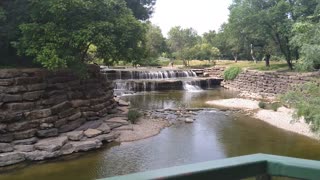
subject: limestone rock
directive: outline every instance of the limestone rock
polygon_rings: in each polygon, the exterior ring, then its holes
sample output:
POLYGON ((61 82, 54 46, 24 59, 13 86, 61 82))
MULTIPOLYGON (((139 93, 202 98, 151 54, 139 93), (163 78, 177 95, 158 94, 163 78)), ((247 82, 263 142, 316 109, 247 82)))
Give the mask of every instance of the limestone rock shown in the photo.
POLYGON ((111 132, 111 128, 105 123, 104 123, 100 125, 97 129, 101 131, 102 131, 103 134, 106 134, 111 132))
POLYGON ((43 138, 49 137, 53 137, 58 136, 58 129, 54 128, 50 129, 41 130, 37 131, 37 136, 43 138))
POLYGON ((64 145, 60 150, 62 155, 67 155, 72 154, 75 150, 74 146, 70 143, 68 143, 64 145))
POLYGON ((120 123, 107 123, 109 122, 105 123, 111 128, 109 129, 113 129, 112 130, 116 128, 118 128, 124 125, 120 123))
POLYGON ((35 144, 38 140, 38 138, 34 137, 29 139, 17 140, 12 142, 13 145, 28 145, 35 144))
POLYGON ((61 155, 61 152, 59 151, 51 152, 43 151, 39 151, 37 150, 35 151, 23 153, 25 154, 25 158, 28 160, 35 161, 41 161, 46 159, 53 158, 57 157, 61 155))
POLYGON ((186 121, 184 122, 189 123, 193 123, 195 121, 192 119, 188 118, 184 120, 186 121))
POLYGON ((35 144, 35 148, 41 151, 53 152, 60 149, 63 145, 67 143, 68 139, 66 136, 61 136, 63 137, 51 138, 41 140, 37 143, 35 144))
POLYGON ((14 146, 14 149, 19 152, 30 152, 34 151, 34 146, 32 145, 18 145, 14 146))
POLYGON ((94 149, 100 148, 102 145, 102 143, 98 140, 85 140, 87 141, 71 142, 70 143, 73 147, 74 148, 74 152, 88 151, 94 149))
POLYGON ((120 106, 129 106, 130 104, 130 103, 123 100, 119 99, 118 104, 120 106))
POLYGON ((125 117, 116 117, 109 119, 105 120, 105 122, 110 123, 118 123, 124 125, 128 125, 129 123, 126 119, 125 117))
POLYGON ((74 130, 79 127, 84 123, 87 121, 83 118, 79 118, 81 119, 78 119, 67 124, 60 127, 59 130, 60 133, 68 132, 74 130))
POLYGON ((116 133, 112 133, 110 134, 106 134, 100 135, 94 138, 97 139, 102 142, 110 142, 114 140, 119 137, 120 134, 116 133))
POLYGON ((76 141, 77 141, 81 140, 84 135, 83 131, 75 131, 67 133, 67 137, 68 135, 69 140, 76 141))
POLYGON ((103 122, 100 120, 96 121, 89 121, 85 123, 75 130, 80 131, 84 131, 88 129, 97 129, 103 122))
POLYGON ((35 129, 31 129, 29 130, 23 131, 14 133, 14 139, 18 140, 31 138, 35 136, 37 130, 35 129))
POLYGON ((95 137, 103 133, 102 132, 102 131, 95 129, 89 129, 85 131, 84 132, 85 136, 89 138, 95 137))
POLYGON ((0 142, 7 143, 13 141, 13 134, 1 134, 0 137, 0 142))
POLYGON ((0 154, 0 167, 11 165, 21 162, 25 160, 25 157, 23 153, 17 152, 13 152, 9 153, 4 153, 0 154))
POLYGON ((14 150, 12 145, 10 144, 4 143, 0 143, 0 153, 4 153, 11 152, 14 150))

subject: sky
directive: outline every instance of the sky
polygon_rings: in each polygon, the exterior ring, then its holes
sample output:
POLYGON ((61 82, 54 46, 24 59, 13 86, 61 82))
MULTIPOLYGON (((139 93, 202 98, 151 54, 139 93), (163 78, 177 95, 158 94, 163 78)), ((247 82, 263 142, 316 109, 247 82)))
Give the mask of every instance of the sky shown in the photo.
POLYGON ((228 18, 229 12, 228 8, 232 1, 233 0, 157 0, 157 3, 155 7, 155 11, 150 21, 154 24, 160 26, 164 35, 167 36, 168 31, 175 26, 180 26, 184 28, 194 28, 198 33, 200 35, 211 30, 219 30, 222 23, 227 22, 228 18))

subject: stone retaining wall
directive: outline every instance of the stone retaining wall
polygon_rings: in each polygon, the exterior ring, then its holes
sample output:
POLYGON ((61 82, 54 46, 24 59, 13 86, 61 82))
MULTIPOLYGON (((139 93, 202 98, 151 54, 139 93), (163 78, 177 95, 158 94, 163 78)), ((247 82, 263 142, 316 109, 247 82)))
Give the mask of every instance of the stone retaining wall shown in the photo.
POLYGON ((116 128, 129 124, 126 115, 129 109, 119 106, 128 106, 125 102, 113 99, 113 83, 106 80, 105 76, 100 73, 100 68, 96 66, 89 66, 89 78, 82 80, 70 71, 63 71, 51 72, 41 69, 18 69, 0 70, 0 167, 15 164, 26 160, 35 161, 47 159, 82 151, 86 151, 102 147, 102 142, 110 142, 116 139, 119 135, 116 128))
POLYGON ((61 133, 67 132, 77 128, 87 121, 99 119, 111 111, 116 105, 113 99, 113 86, 111 82, 107 82, 103 76, 99 72, 99 67, 92 66, 90 69, 90 79, 82 80, 69 71, 50 72, 40 69, 18 69, 0 70, 0 142, 11 143, 9 142, 18 141, 35 137, 43 138, 57 136, 61 133))
MULTIPOLYGON (((253 70, 245 70, 237 76, 237 78, 231 81, 224 81, 221 85, 226 88, 243 92, 243 95, 250 96, 255 98, 274 97, 278 95, 286 92, 291 89, 293 89, 296 87, 293 85, 303 84, 315 78, 320 78, 320 71, 311 73, 306 73, 284 72, 278 72, 272 71, 268 72, 264 72, 253 70)), ((217 67, 219 68, 215 68, 207 69, 207 73, 214 77, 222 77, 223 71, 224 68, 217 67)))

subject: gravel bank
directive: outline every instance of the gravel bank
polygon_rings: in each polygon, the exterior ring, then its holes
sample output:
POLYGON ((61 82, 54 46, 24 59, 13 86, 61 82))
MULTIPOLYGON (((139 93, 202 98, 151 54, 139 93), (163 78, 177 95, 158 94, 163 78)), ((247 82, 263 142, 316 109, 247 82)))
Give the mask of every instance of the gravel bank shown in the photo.
POLYGON ((156 135, 160 133, 162 129, 163 129, 171 124, 166 120, 162 119, 148 119, 144 117, 139 120, 137 124, 132 124, 115 130, 122 132, 117 140, 119 142, 128 142, 140 140, 148 138, 156 135))

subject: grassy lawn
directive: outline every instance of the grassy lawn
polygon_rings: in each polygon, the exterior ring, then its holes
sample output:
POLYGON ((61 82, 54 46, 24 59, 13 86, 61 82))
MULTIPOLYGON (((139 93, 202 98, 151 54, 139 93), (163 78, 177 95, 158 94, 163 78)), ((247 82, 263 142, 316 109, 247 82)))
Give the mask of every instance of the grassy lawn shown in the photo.
MULTIPOLYGON (((220 61, 215 61, 215 66, 222 66, 229 67, 234 66, 242 68, 253 69, 251 70, 270 71, 275 70, 284 71, 288 71, 289 69, 287 63, 284 61, 271 61, 270 63, 270 67, 267 67, 266 68, 264 60, 263 62, 259 61, 258 63, 254 63, 253 61, 238 61, 236 64, 234 61, 228 60, 218 60, 220 61)), ((209 63, 209 61, 205 61, 194 60, 190 61, 190 67, 186 67, 189 68, 203 68, 210 67, 214 66, 214 63, 209 63)), ((175 66, 179 66, 180 68, 184 68, 182 60, 178 60, 174 61, 174 63, 175 66)), ((166 65, 164 62, 164 66, 168 66, 169 62, 169 60, 166 65)))
POLYGON ((218 61, 217 60, 216 65, 220 66, 224 66, 228 67, 235 66, 237 67, 251 69, 263 71, 278 70, 285 71, 289 70, 287 63, 284 61, 271 61, 270 63, 270 67, 266 67, 265 64, 265 62, 261 62, 255 63, 252 61, 239 61, 236 63, 233 61, 218 61))

